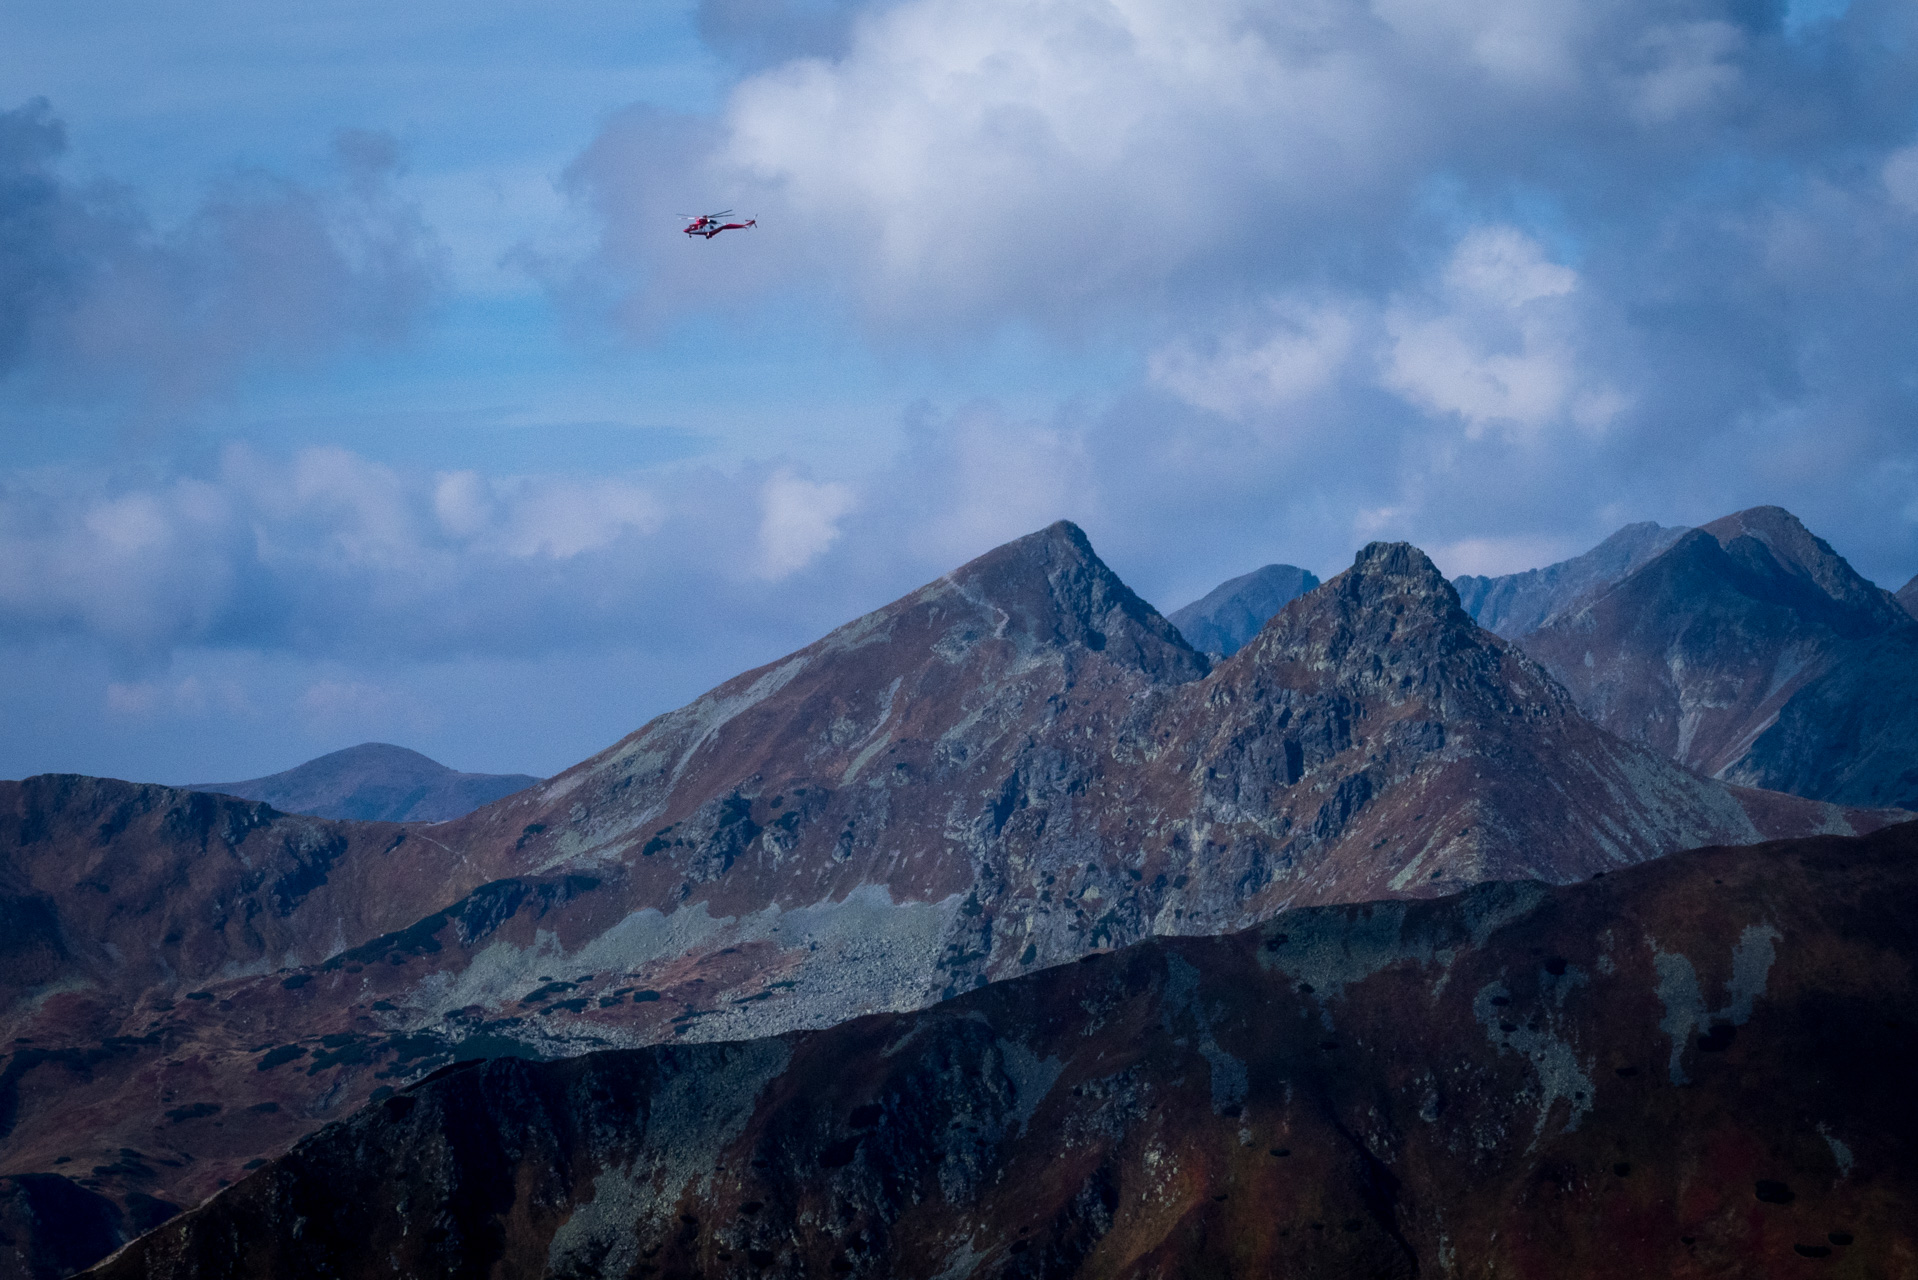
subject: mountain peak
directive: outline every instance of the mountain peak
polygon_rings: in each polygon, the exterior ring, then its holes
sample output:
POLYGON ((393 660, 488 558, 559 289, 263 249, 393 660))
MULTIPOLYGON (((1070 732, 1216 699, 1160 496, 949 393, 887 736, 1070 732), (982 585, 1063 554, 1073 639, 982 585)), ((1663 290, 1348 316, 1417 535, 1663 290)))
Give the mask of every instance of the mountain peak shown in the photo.
POLYGON ((1453 609, 1461 608, 1458 592, 1423 551, 1408 542, 1373 542, 1357 552, 1352 568, 1332 580, 1341 593, 1349 598, 1371 602, 1390 596, 1408 596, 1433 600, 1453 609))
POLYGON ((943 578, 964 595, 999 612, 999 634, 1039 646, 1080 646, 1132 664, 1152 675, 1176 681, 1203 677, 1208 663, 1157 610, 1131 590, 1098 556, 1083 530, 1070 521, 1062 520, 995 548, 943 578))
POLYGON ((1826 542, 1809 531, 1793 514, 1781 507, 1766 505, 1737 512, 1702 526, 1702 531, 1711 534, 1728 553, 1738 556, 1740 539, 1750 539, 1764 546, 1774 560, 1794 576, 1810 580, 1822 593, 1851 610, 1868 616, 1871 622, 1884 627, 1902 622, 1902 609, 1880 588, 1864 579, 1826 542))
POLYGON ((336 818, 397 821, 444 821, 538 782, 530 775, 461 774, 416 751, 389 743, 365 743, 326 754, 277 774, 235 782, 191 784, 186 790, 214 792, 264 802, 284 812, 336 818))
POLYGON ((1916 575, 1895 593, 1895 598, 1914 618, 1918 620, 1918 575, 1916 575))

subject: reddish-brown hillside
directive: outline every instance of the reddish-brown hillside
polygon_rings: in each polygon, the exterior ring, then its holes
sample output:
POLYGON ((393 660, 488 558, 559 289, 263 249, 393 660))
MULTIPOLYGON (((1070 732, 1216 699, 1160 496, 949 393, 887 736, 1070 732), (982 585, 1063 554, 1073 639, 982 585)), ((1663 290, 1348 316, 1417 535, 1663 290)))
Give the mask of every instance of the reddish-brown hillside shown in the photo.
POLYGON ((1861 840, 1827 839, 1689 853, 1578 886, 1484 885, 1445 900, 1304 909, 1232 938, 1157 940, 978 991, 928 1010, 747 1043, 666 1046, 536 1065, 512 1060, 457 1066, 327 1129, 211 1203, 155 1231, 96 1273, 112 1280, 205 1280, 265 1276, 1110 1276, 1773 1276, 1918 1273, 1918 1109, 1906 1069, 1918 1046, 1918 825, 1861 840))

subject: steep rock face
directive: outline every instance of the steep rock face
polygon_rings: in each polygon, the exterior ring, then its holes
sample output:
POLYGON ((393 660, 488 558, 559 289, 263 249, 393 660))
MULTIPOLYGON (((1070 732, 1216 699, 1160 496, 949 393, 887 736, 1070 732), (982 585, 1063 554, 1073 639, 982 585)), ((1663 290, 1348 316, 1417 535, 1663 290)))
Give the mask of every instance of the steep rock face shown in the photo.
MULTIPOLYGON (((1702 842, 1866 828, 1885 817, 1720 786, 1592 728, 1525 655, 1470 623, 1452 589, 1415 548, 1378 543, 1335 580, 1286 606, 1253 643, 1214 668, 1098 561, 1078 529, 1061 524, 1004 547, 783 660, 739 677, 560 776, 457 821, 424 828, 298 820, 218 797, 171 792, 155 812, 251 813, 273 831, 344 843, 342 854, 262 946, 197 962, 209 977, 66 983, 60 927, 22 928, 21 964, 40 975, 7 1009, 0 1101, 14 1119, 0 1142, 0 1175, 74 1170, 86 1190, 191 1204, 303 1133, 452 1059, 750 1037, 920 1006, 1001 978, 1157 934, 1216 934, 1303 904, 1443 893, 1482 878, 1526 874, 1563 882, 1702 842)), ((273 878, 263 870, 258 909, 222 879, 156 897, 221 938, 271 911, 273 878)), ((105 828, 81 805, 46 850, 118 848, 145 828, 105 828)), ((275 867, 277 843, 230 854, 214 839, 206 867, 275 867)), ((154 863, 202 874, 196 837, 154 863)), ((129 954, 157 937, 147 928, 114 941, 129 954)), ((103 903, 146 882, 112 876, 103 903)))
POLYGON ((1903 608, 1915 618, 1918 618, 1918 576, 1915 576, 1896 592, 1896 598, 1903 608))
POLYGON ((224 794, 264 802, 283 812, 353 820, 437 822, 455 818, 539 782, 531 775, 494 775, 456 772, 415 751, 384 743, 367 743, 316 758, 285 772, 240 782, 195 784, 186 789, 224 794))
POLYGON ((93 1274, 118 1280, 294 1275, 1043 1276, 1795 1275, 1817 1266, 1886 1277, 1918 1270, 1918 1111, 1905 1066, 1918 1051, 1918 826, 1866 838, 1691 852, 1579 886, 1483 885, 1446 900, 1305 909, 1235 937, 1157 940, 977 991, 918 1014, 873 1016, 821 1032, 741 1043, 667 1046, 540 1064, 464 1063, 326 1129, 241 1184, 142 1239, 93 1274))
POLYGON ((1652 521, 1629 524, 1583 555, 1545 567, 1497 577, 1463 575, 1454 580, 1463 607, 1482 626, 1510 640, 1529 633, 1581 597, 1619 580, 1666 549, 1688 530, 1683 527, 1661 527, 1652 521))
POLYGON ((1853 805, 1918 804, 1918 626, 1891 595, 1860 577, 1832 549, 1779 508, 1756 508, 1696 529, 1628 577, 1561 614, 1520 642, 1569 688, 1582 711, 1602 726, 1714 777, 1853 805))
POLYGON ((1200 599, 1173 612, 1168 618, 1197 651, 1228 657, 1250 640, 1282 606, 1320 585, 1320 580, 1308 571, 1290 565, 1272 564, 1226 581, 1200 599))

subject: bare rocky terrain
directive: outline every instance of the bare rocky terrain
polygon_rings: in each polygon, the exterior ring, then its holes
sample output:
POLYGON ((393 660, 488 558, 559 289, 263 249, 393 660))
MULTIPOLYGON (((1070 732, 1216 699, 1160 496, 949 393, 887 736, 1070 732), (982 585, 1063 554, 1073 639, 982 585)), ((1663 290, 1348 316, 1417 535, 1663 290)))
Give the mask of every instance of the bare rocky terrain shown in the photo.
POLYGON ((418 752, 385 743, 366 743, 319 757, 281 773, 239 782, 195 784, 188 788, 264 802, 283 812, 325 817, 377 821, 439 822, 457 817, 539 782, 531 775, 462 773, 448 768, 418 752))
POLYGON ((1076 527, 1062 523, 1002 547, 777 663, 742 675, 556 777, 457 820, 434 825, 328 822, 222 796, 63 776, 0 785, 0 946, 8 947, 0 1083, 0 1220, 17 1262, 0 1245, 0 1275, 55 1275, 68 1263, 33 1261, 55 1199, 101 1229, 102 1248, 222 1188, 312 1130, 459 1058, 567 1056, 602 1048, 749 1039, 921 1007, 991 983, 1153 937, 1224 934, 1303 906, 1444 895, 1484 881, 1578 882, 1696 845, 1870 830, 1903 817, 1722 784, 1594 727, 1532 658, 1471 622, 1452 587, 1414 547, 1375 543, 1343 574, 1289 604, 1234 656, 1213 664, 1104 566, 1076 527))
POLYGON ((1443 899, 1300 909, 1234 937, 1156 939, 969 993, 922 1012, 865 1017, 828 1030, 725 1044, 673 1044, 541 1064, 509 1059, 455 1065, 317 1133, 239 1185, 148 1235, 93 1274, 112 1280, 287 1276, 1227 1276, 1904 1276, 1918 1271, 1918 1107, 1905 1068, 1918 1050, 1918 824, 1859 840, 1828 838, 1687 853, 1573 886, 1484 884, 1443 899))
POLYGON ((1847 804, 1918 805, 1918 624, 1893 595, 1860 577, 1840 556, 1781 508, 1763 507, 1732 515, 1685 534, 1664 551, 1619 580, 1566 608, 1517 642, 1565 685, 1586 716, 1623 737, 1644 744, 1713 778, 1847 804))

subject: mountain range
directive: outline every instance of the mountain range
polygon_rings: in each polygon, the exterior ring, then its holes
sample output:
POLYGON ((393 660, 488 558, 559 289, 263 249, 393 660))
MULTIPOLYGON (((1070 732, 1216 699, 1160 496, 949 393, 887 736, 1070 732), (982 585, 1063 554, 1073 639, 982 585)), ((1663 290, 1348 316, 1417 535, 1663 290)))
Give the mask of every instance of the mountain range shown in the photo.
MULTIPOLYGON (((50 1216, 94 1223, 100 1251, 232 1182, 272 1153, 441 1066, 476 1057, 559 1058, 599 1049, 749 1040, 927 1006, 997 981, 1156 938, 1226 934, 1313 906, 1452 895, 1486 881, 1578 882, 1694 846, 1869 831, 1909 814, 1859 809, 1718 782, 1596 726, 1528 652, 1475 625, 1456 591, 1415 547, 1374 543, 1343 573, 1288 603, 1231 657, 1209 658, 1106 568, 1078 528, 1061 523, 999 548, 780 661, 740 676, 554 778, 432 827, 290 816, 256 801, 68 775, 0 784, 0 1003, 11 1044, 0 1064, 0 1230, 32 1242, 50 1216)), ((5 1264, 0 1276, 66 1274, 73 1260, 5 1264)))
POLYGON ((186 789, 218 793, 266 803, 283 812, 342 819, 439 822, 459 816, 537 783, 539 778, 518 774, 495 775, 456 772, 415 751, 385 743, 367 743, 324 755, 284 772, 240 782, 193 784, 186 789))
POLYGON ((263 1275, 836 1276, 1522 1276, 1908 1274, 1918 1251, 1918 1109, 1904 1067, 1918 1051, 1912 915, 1918 912, 1918 827, 1908 824, 1861 841, 1830 838, 1688 853, 1575 886, 1485 884, 1441 900, 1307 908, 1235 936, 1156 939, 976 991, 921 1012, 861 1018, 821 1031, 723 1044, 675 1044, 534 1064, 508 1059, 454 1065, 313 1136, 239 1186, 151 1234, 95 1273, 104 1280, 219 1280, 263 1275))
POLYGON ((1463 575, 1453 580, 1463 606, 1479 625, 1509 640, 1533 632, 1554 615, 1592 591, 1614 583, 1664 551, 1689 530, 1682 527, 1662 527, 1651 521, 1626 525, 1590 551, 1572 559, 1541 568, 1498 577, 1463 575))
POLYGON ((1563 609, 1516 642, 1559 680, 1590 719, 1624 738, 1641 742, 1710 777, 1847 804, 1918 807, 1918 624, 1894 596, 1864 579, 1827 545, 1781 508, 1760 506, 1687 532, 1656 556, 1563 609))

